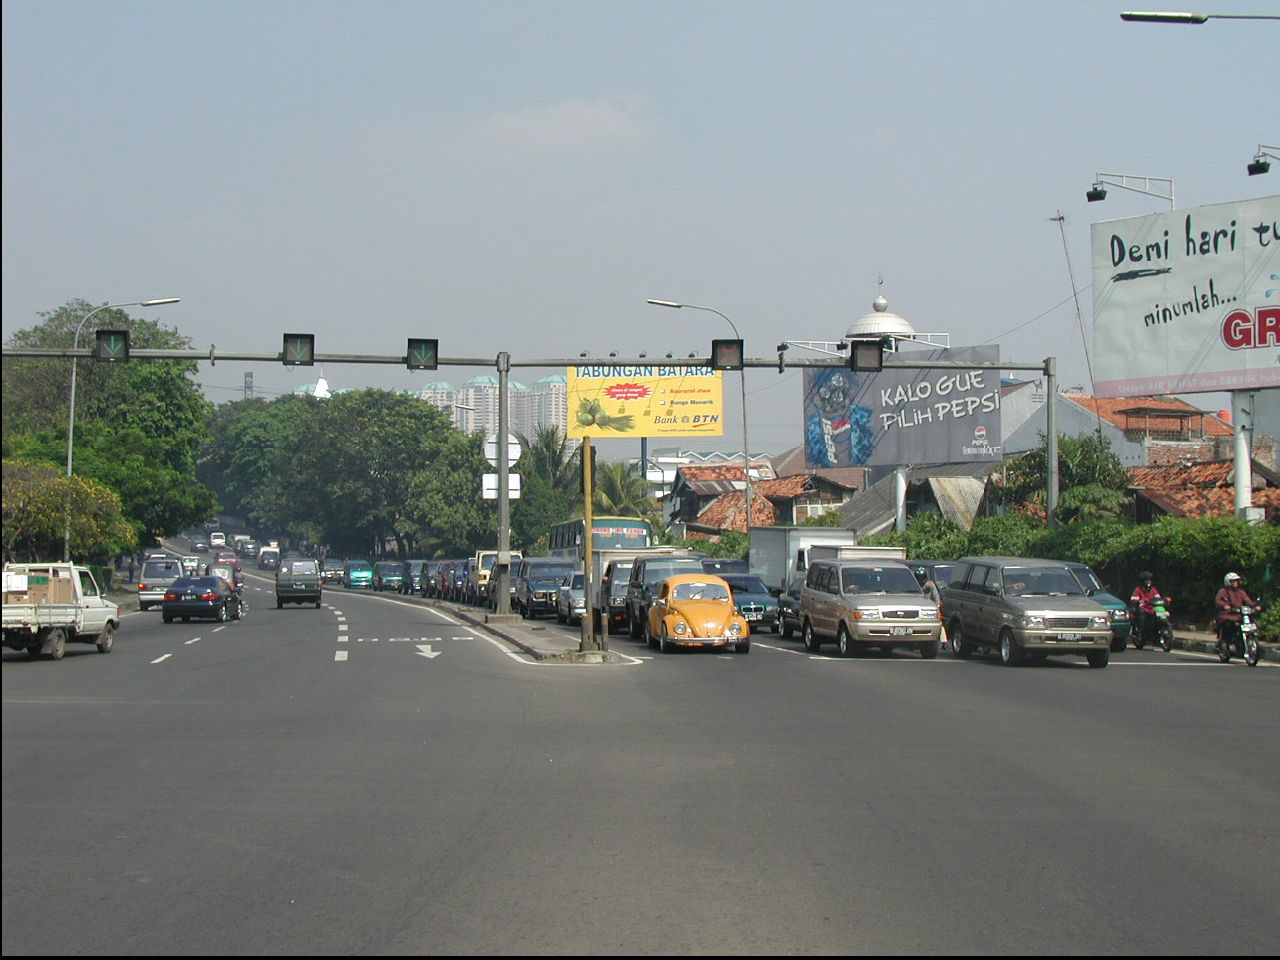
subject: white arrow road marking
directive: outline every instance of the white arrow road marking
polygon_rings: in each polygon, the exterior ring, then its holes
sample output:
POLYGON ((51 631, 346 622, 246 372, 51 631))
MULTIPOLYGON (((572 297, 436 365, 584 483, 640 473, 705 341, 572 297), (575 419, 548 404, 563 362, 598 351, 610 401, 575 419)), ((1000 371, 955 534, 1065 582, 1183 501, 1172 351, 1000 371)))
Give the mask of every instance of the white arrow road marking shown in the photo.
POLYGON ((433 650, 430 644, 419 644, 417 651, 418 655, 429 659, 433 659, 441 655, 442 651, 433 651, 433 650))
POLYGON ((336 651, 334 658, 335 662, 344 662, 348 660, 348 651, 336 651))
POLYGON ((170 658, 173 654, 166 654, 150 662, 153 664, 158 664, 170 658))

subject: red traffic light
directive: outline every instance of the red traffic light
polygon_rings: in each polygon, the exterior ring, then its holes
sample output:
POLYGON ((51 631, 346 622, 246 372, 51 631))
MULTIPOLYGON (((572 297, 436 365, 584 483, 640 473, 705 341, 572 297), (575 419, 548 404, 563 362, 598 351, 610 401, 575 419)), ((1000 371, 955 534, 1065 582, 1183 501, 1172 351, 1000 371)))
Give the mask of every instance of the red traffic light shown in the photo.
POLYGON ((742 370, 744 366, 744 342, 740 339, 713 339, 711 351, 711 367, 716 370, 742 370))

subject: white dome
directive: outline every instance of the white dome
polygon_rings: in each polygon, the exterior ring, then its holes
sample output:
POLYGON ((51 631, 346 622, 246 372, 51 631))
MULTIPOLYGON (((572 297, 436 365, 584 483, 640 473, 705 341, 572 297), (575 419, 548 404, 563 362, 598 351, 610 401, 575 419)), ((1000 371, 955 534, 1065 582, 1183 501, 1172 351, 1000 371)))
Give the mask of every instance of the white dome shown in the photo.
POLYGON ((859 339, 881 337, 915 337, 915 332, 910 323, 903 317, 888 311, 888 301, 879 295, 873 303, 873 312, 865 315, 852 323, 845 335, 845 339, 859 339))

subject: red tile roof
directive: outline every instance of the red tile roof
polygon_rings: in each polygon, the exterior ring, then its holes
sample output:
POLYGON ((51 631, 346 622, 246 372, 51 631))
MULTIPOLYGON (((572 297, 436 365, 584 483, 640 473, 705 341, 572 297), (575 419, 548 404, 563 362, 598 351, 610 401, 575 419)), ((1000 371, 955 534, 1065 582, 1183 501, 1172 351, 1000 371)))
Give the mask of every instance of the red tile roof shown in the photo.
MULTIPOLYGON (((1234 466, 1230 459, 1175 465, 1128 468, 1131 484, 1137 495, 1149 501, 1166 513, 1179 516, 1231 515, 1234 511, 1234 466)), ((1280 487, 1270 486, 1267 471, 1258 467, 1253 474, 1252 503, 1264 508, 1270 517, 1280 508, 1280 487)))
MULTIPOLYGON (((747 533, 745 502, 745 496, 743 490, 724 494, 707 506, 694 522, 695 525, 725 531, 730 530, 747 533)), ((759 495, 757 486, 753 489, 752 510, 752 523, 756 526, 772 526, 777 524, 777 512, 775 506, 767 499, 759 495)))
MULTIPOLYGON (((1150 501, 1165 512, 1177 516, 1197 517, 1215 515, 1233 515, 1234 507, 1234 487, 1213 487, 1209 488, 1168 488, 1140 490, 1138 495, 1150 501)), ((1263 507, 1268 518, 1274 518, 1280 511, 1280 488, 1270 487, 1253 491, 1251 500, 1254 506, 1263 507)))
POLYGON ((1229 460, 1220 460, 1171 465, 1140 467, 1133 467, 1128 469, 1132 485, 1139 487, 1158 488, 1191 487, 1203 488, 1222 487, 1234 487, 1233 463, 1229 460))
POLYGON ((1140 429, 1155 432, 1179 431, 1188 416, 1193 417, 1188 425, 1194 431, 1198 430, 1202 419, 1204 436, 1232 436, 1232 427, 1211 413, 1203 413, 1189 403, 1175 397, 1125 397, 1097 398, 1084 394, 1065 393, 1063 396, 1119 429, 1140 429), (1152 413, 1126 414, 1119 411, 1138 408, 1152 413), (1167 410, 1172 416, 1160 417, 1157 411, 1167 410))

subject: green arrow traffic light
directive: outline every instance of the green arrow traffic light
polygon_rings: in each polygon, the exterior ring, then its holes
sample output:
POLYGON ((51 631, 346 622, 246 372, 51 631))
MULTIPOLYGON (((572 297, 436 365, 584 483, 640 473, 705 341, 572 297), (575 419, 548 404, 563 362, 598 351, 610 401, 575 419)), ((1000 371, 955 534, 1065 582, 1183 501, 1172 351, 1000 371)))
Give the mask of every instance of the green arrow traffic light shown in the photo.
POLYGON ((408 339, 406 360, 408 369, 413 370, 417 369, 432 370, 437 369, 438 363, 438 339, 408 339))
POLYGON ((285 333, 283 339, 283 362, 287 365, 314 365, 314 334, 295 334, 285 333))
POLYGON ((128 330, 97 330, 94 352, 95 359, 111 362, 120 362, 129 360, 130 336, 128 330))

